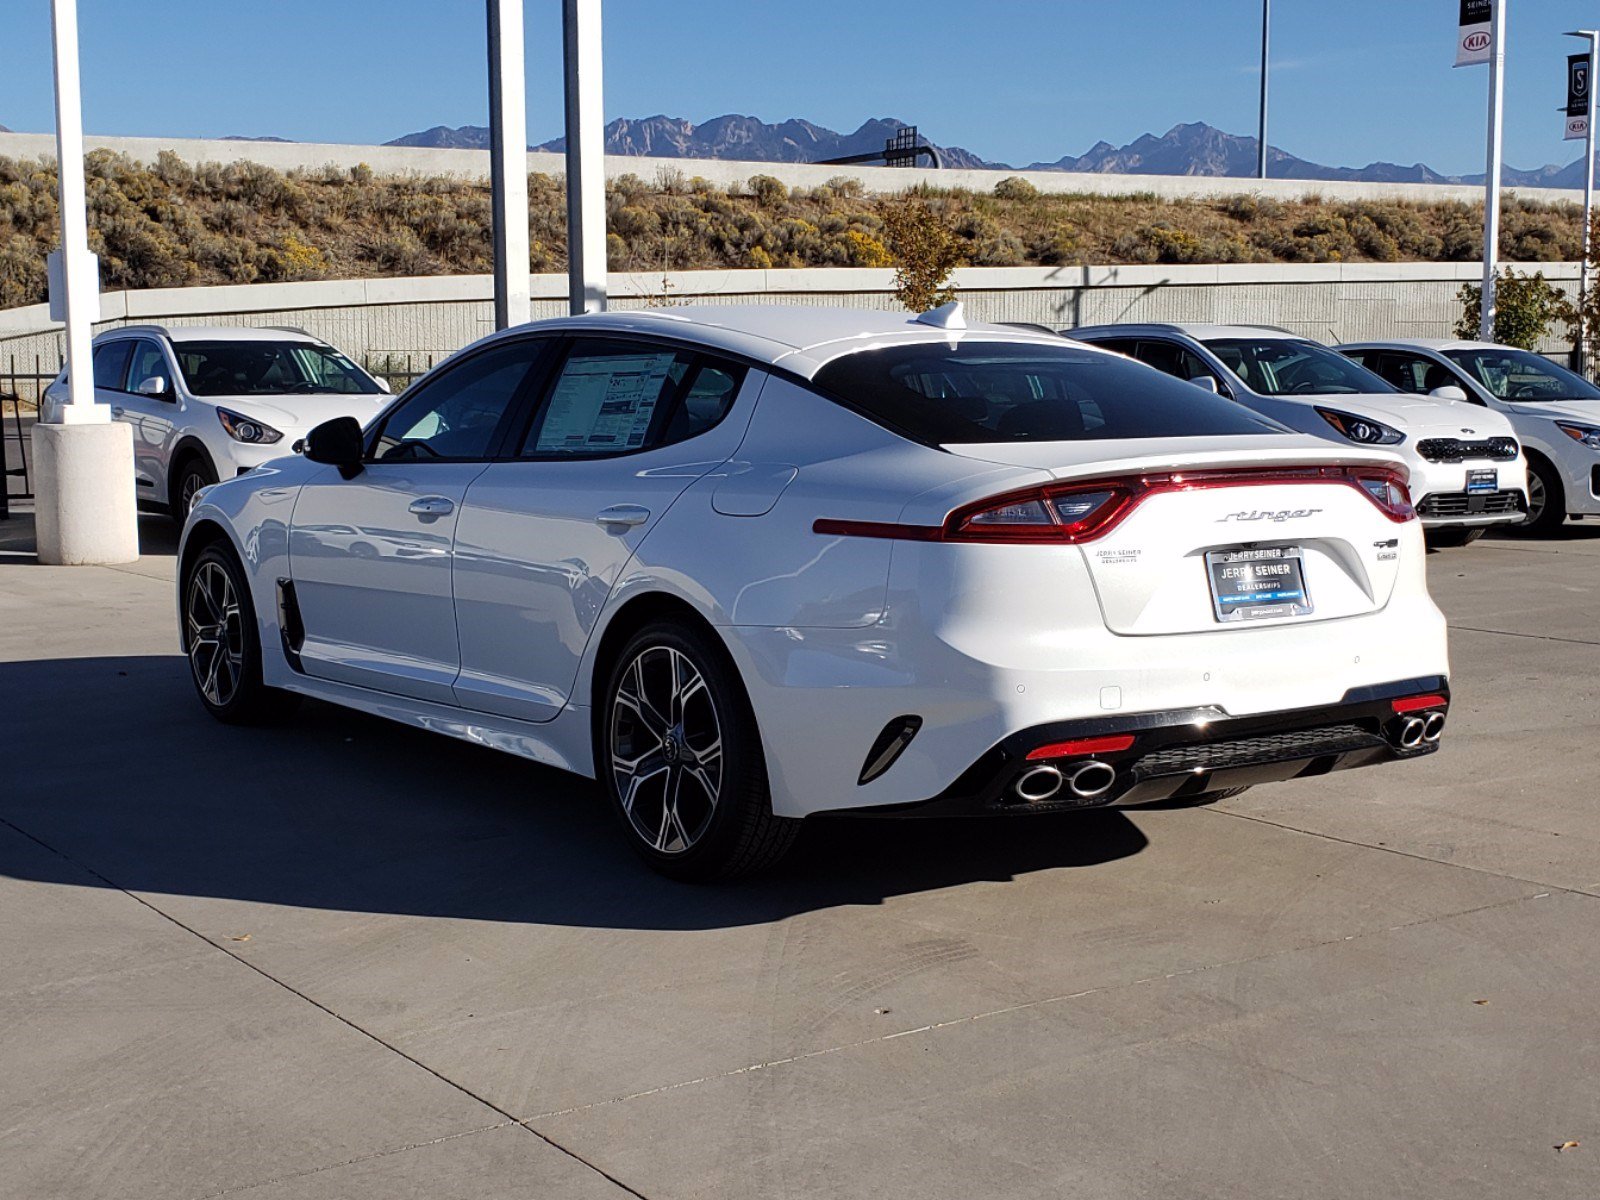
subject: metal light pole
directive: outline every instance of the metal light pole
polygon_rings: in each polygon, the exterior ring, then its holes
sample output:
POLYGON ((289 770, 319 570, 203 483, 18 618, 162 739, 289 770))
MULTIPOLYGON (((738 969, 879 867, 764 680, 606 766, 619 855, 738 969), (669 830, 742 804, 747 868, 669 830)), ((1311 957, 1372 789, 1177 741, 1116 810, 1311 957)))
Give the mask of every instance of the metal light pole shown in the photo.
POLYGON ((1582 257, 1580 266, 1579 317, 1578 338, 1581 368, 1588 353, 1589 334, 1586 315, 1589 295, 1589 266, 1591 250, 1595 175, 1594 170, 1596 105, 1595 72, 1600 63, 1600 31, 1583 30, 1571 32, 1567 35, 1587 39, 1589 43, 1589 69, 1587 79, 1587 130, 1585 142, 1585 176, 1582 257))
POLYGON ((1488 114, 1488 137, 1485 190, 1483 273, 1480 312, 1480 339, 1486 341, 1493 341, 1496 312, 1496 281, 1498 265, 1498 244, 1500 209, 1500 187, 1502 159, 1502 130, 1506 19, 1509 0, 1495 0, 1492 6, 1491 30, 1490 88, 1488 114))
POLYGON ((523 17, 523 0, 486 0, 490 91, 490 121, 495 325, 498 330, 527 322, 531 314, 528 215, 526 110, 523 17))
POLYGON ((1260 82, 1260 108, 1258 146, 1258 178, 1265 179, 1268 174, 1268 106, 1269 84, 1268 80, 1270 39, 1271 0, 1263 0, 1260 82))
POLYGON ((601 0, 563 0, 567 185, 569 306, 573 314, 605 310, 607 301, 603 99, 602 94, 601 0))

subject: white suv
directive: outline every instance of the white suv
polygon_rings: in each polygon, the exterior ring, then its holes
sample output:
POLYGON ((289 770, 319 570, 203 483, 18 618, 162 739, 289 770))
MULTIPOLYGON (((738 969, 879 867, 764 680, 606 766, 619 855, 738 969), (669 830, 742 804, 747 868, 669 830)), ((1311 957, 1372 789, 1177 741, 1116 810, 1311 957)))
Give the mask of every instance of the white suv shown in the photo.
MULTIPOLYGON (((389 388, 330 345, 302 331, 282 328, 130 326, 104 332, 94 340, 95 401, 110 406, 113 417, 133 426, 136 482, 140 507, 184 516, 201 488, 287 454, 311 427, 338 416, 352 416, 365 425, 390 400, 389 388)), ((64 371, 45 391, 40 416, 46 422, 57 421, 68 397, 64 371)))
POLYGON ((1340 443, 1388 450, 1406 462, 1417 510, 1432 545, 1463 545, 1481 536, 1489 525, 1520 523, 1527 512, 1527 462, 1510 422, 1497 411, 1465 402, 1467 398, 1409 394, 1316 341, 1270 326, 1121 324, 1061 331, 1064 336, 1120 352, 1230 398, 1293 429, 1340 443))

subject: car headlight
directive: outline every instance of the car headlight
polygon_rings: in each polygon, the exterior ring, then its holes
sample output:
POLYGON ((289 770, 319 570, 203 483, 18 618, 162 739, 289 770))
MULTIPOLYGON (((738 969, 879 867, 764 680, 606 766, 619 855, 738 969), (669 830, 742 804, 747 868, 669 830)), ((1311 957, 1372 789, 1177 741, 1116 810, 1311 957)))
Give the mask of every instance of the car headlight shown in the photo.
POLYGON ((1600 450, 1600 428, 1592 426, 1556 421, 1557 427, 1568 436, 1591 449, 1600 450))
POLYGON ((283 436, 281 432, 259 421, 219 406, 216 410, 220 423, 231 438, 242 443, 262 445, 269 445, 280 441, 283 436))
POLYGON ((1399 431, 1373 419, 1333 409, 1317 407, 1316 411, 1343 436, 1354 442, 1370 445, 1392 445, 1404 441, 1405 435, 1399 431))

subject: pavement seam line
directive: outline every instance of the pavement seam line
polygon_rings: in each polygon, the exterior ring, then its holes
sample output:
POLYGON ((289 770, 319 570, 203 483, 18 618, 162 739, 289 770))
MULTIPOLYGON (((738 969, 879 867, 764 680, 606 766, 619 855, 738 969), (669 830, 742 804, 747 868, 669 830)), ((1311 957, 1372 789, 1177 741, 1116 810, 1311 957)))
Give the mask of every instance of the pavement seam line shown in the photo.
POLYGON ((567 1116, 668 1092, 889 1042, 911 1036, 1080 999, 1224 969, 1271 961, 1282 956, 1325 948, 1549 897, 1550 892, 1546 891, 1406 921, 1378 929, 1278 949, 1257 955, 1211 963, 1060 995, 1051 996, 935 1022, 883 1035, 806 1052, 699 1077, 524 1118, 521 1123, 532 1127, 531 1122, 567 1116))
POLYGON ((503 1124, 521 1127, 564 1155, 574 1160, 637 1200, 650 1200, 645 1195, 604 1170, 593 1162, 528 1125, 494 1103, 388 1042, 379 1036, 195 929, 133 891, 122 887, 106 876, 0 815, 0 823, 91 876, 106 887, 121 893, 195 938, 366 1038, 504 1118, 503 1124))
POLYGON ((1376 845, 1320 831, 1310 830, 1276 821, 1258 815, 1223 809, 1206 808, 1199 810, 1213 816, 1247 820, 1284 831, 1321 839, 1348 846, 1396 855, 1411 860, 1545 889, 1550 893, 1555 892, 1592 899, 1600 898, 1596 893, 1581 888, 1559 885, 1463 863, 1447 862, 1411 851, 1385 845, 1376 845))
POLYGON ((1492 635, 1548 641, 1589 646, 1600 646, 1600 641, 1577 638, 1570 638, 1513 631, 1496 630, 1462 625, 1451 625, 1452 631, 1473 632, 1492 635))

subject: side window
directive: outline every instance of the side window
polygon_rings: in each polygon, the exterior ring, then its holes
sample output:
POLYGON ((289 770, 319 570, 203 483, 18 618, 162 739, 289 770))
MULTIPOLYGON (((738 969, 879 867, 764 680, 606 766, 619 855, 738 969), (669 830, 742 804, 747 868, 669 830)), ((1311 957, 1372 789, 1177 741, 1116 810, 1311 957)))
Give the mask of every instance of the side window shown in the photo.
POLYGON ((138 392, 141 387, 150 380, 159 377, 165 381, 166 388, 170 393, 173 383, 169 367, 159 345, 152 341, 141 339, 134 343, 127 379, 127 391, 138 392))
POLYGON ((1142 361, 1168 374, 1184 380, 1203 378, 1217 379, 1215 374, 1190 350, 1178 344, 1161 341, 1140 341, 1135 355, 1142 361))
POLYGON ((659 444, 670 444, 686 440, 706 432, 719 423, 730 409, 744 377, 744 368, 731 364, 702 362, 696 369, 687 388, 666 423, 659 444))
POLYGON ((732 373, 718 369, 696 370, 691 389, 700 391, 693 408, 684 403, 684 384, 695 365, 691 352, 634 343, 580 340, 573 344, 520 451, 525 458, 595 457, 633 452, 660 442, 665 429, 672 424, 675 440, 694 435, 719 420, 738 385, 732 373))
POLYGON ((501 345, 476 355, 417 387, 386 419, 372 449, 373 460, 475 460, 489 458, 498 431, 541 356, 543 343, 520 341, 501 345))
POLYGON ((1114 339, 1098 339, 1090 344, 1100 348, 1122 354, 1134 358, 1137 347, 1136 341, 1132 339, 1112 338, 1114 339))
POLYGON ((114 340, 100 345, 93 350, 94 380, 95 387, 110 390, 123 390, 126 371, 133 343, 127 340, 114 340))
POLYGON ((1388 382, 1404 392, 1416 394, 1426 390, 1423 386, 1426 364, 1421 358, 1393 352, 1382 352, 1374 355, 1369 355, 1363 364, 1388 382))

